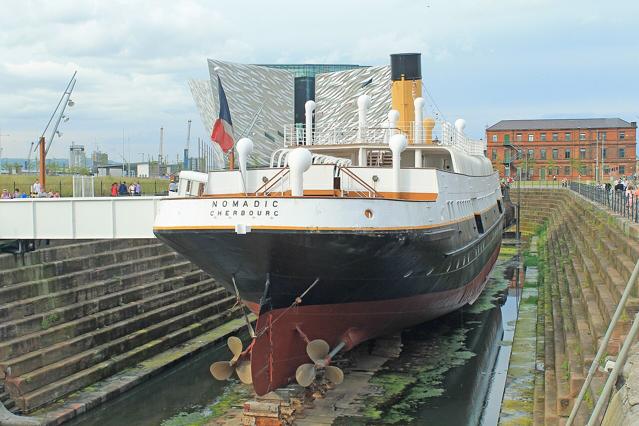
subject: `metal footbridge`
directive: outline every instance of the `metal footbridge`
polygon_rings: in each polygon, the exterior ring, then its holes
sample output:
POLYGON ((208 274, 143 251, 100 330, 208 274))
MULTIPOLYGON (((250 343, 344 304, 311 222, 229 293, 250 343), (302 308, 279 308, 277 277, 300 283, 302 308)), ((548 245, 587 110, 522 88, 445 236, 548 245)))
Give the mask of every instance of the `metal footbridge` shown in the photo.
POLYGON ((154 238, 153 226, 159 200, 167 197, 134 197, 48 198, 35 198, 0 200, 0 240, 84 239, 154 238))

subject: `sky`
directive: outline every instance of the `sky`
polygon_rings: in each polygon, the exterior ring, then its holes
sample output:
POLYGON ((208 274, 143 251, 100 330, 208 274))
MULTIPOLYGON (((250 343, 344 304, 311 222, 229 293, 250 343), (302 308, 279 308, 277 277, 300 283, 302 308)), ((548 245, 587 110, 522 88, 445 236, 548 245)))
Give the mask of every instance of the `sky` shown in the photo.
POLYGON ((161 126, 165 131, 164 145, 169 159, 175 159, 185 146, 188 119, 193 120, 192 139, 208 138, 186 83, 189 78, 208 79, 207 58, 244 63, 352 63, 366 65, 387 65, 390 53, 421 52, 423 82, 444 117, 451 122, 462 116, 467 122, 467 133, 473 138, 484 138, 484 128, 502 119, 597 117, 619 117, 629 121, 639 121, 639 25, 639 1, 509 0, 326 0, 310 2, 283 0, 190 1, 168 0, 138 1, 66 1, 0 0, 0 140, 3 157, 26 157, 31 142, 40 136, 71 75, 77 70, 77 83, 72 97, 76 105, 66 111, 70 121, 61 125, 62 138, 54 140, 49 157, 66 157, 71 142, 107 152, 112 160, 140 161, 145 154, 157 155, 161 126))

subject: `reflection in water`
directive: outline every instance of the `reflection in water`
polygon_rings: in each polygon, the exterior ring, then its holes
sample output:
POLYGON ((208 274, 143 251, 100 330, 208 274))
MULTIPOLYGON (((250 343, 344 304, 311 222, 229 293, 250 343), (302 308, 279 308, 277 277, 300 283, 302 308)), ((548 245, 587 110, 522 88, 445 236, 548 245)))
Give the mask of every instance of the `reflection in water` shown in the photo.
MULTIPOLYGON (((466 336, 465 349, 475 354, 461 366, 454 367, 445 375, 441 385, 444 390, 442 396, 426 399, 413 415, 415 419, 414 424, 424 424, 425 420, 430 425, 476 425, 480 423, 484 405, 491 381, 494 364, 500 347, 499 343, 503 334, 502 317, 501 310, 497 307, 474 315, 464 315, 463 311, 442 319, 441 321, 456 324, 458 328, 466 328, 466 336)), ((429 338, 441 338, 441 336, 432 336, 429 338)))

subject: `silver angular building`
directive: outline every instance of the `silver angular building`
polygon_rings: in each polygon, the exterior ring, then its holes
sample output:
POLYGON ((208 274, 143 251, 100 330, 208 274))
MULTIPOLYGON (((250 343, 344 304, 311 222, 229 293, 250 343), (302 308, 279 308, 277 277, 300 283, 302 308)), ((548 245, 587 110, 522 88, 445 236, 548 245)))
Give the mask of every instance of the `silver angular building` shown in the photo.
MULTIPOLYGON (((390 108, 390 66, 372 67, 348 64, 269 64, 259 65, 239 64, 209 58, 208 63, 210 78, 206 80, 189 80, 189 86, 206 132, 210 134, 214 123, 219 114, 218 75, 221 80, 226 94, 233 123, 235 141, 244 136, 252 139, 255 147, 250 162, 254 165, 265 165, 269 163, 272 151, 284 147, 284 127, 301 126, 304 121, 304 103, 309 100, 314 100, 318 103, 314 122, 318 129, 337 128, 343 129, 357 126, 357 97, 362 94, 370 94, 373 106, 369 112, 368 119, 372 126, 382 125, 390 108)), ((218 145, 214 143, 215 155, 215 166, 221 168, 225 166, 225 158, 218 145)))

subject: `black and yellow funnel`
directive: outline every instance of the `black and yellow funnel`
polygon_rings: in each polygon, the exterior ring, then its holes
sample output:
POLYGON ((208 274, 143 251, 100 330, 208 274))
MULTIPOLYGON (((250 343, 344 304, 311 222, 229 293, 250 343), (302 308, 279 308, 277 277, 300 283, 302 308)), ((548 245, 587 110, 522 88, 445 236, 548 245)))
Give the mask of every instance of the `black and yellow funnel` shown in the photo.
POLYGON ((392 85, 391 89, 392 101, 392 109, 397 110, 400 114, 398 126, 405 134, 411 138, 410 125, 415 119, 414 99, 422 96, 421 53, 403 53, 401 54, 391 54, 391 77, 392 85))

